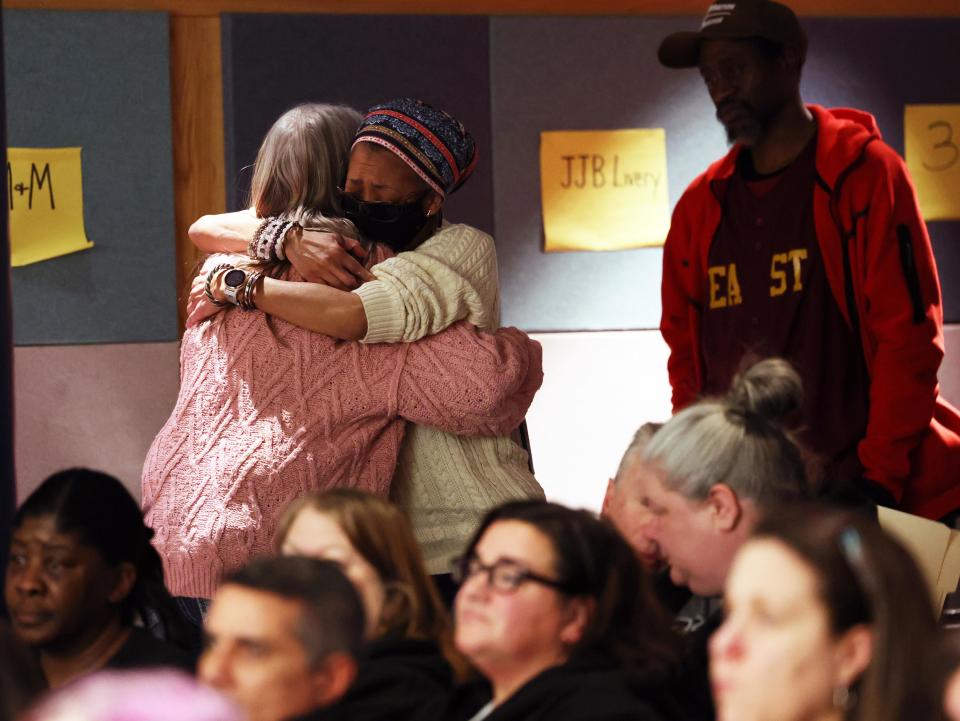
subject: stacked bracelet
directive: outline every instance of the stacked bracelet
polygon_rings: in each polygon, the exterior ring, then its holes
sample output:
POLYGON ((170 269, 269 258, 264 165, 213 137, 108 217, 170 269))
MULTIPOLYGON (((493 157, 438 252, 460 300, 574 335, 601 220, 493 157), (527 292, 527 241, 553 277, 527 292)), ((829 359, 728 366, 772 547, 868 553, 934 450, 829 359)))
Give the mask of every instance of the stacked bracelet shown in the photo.
POLYGON ((286 260, 284 245, 288 232, 293 228, 301 228, 300 224, 295 221, 291 221, 281 217, 270 217, 262 221, 248 247, 248 256, 255 259, 274 262, 286 260))
POLYGON ((215 305, 223 307, 229 304, 227 301, 221 301, 216 299, 213 295, 211 289, 212 280, 219 271, 233 269, 234 266, 226 263, 222 263, 217 265, 208 272, 205 280, 204 293, 208 300, 215 305))
MULTIPOLYGON (((254 298, 255 287, 265 273, 261 270, 248 270, 244 270, 246 276, 243 286, 239 288, 236 294, 236 305, 243 310, 252 310, 256 309, 254 298)), ((209 271, 206 277, 204 292, 209 301, 217 306, 223 307, 233 304, 229 296, 227 300, 218 300, 213 296, 211 288, 213 279, 219 271, 236 270, 235 266, 227 263, 223 263, 216 266, 209 271)))
POLYGON ((256 271, 249 271, 244 285, 242 291, 238 295, 238 306, 243 310, 255 310, 254 293, 257 284, 264 274, 262 270, 256 271))

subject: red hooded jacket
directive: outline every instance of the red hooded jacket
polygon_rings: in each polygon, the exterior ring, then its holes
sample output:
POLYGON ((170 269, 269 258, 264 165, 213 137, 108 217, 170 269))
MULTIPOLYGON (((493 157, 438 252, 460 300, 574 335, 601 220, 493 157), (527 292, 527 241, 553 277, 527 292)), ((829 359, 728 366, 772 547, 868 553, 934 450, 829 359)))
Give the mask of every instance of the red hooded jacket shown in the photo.
MULTIPOLYGON (((888 489, 906 511, 937 519, 960 506, 960 412, 939 397, 937 371, 944 352, 940 287, 929 237, 918 208, 915 191, 903 161, 881 138, 874 117, 862 111, 808 106, 818 125, 816 156, 817 181, 813 189, 816 232, 832 293, 846 321, 861 338, 870 381, 869 414, 866 434, 857 449, 866 477, 888 489)), ((661 332, 670 349, 668 364, 674 412, 697 400, 702 384, 699 326, 705 300, 708 252, 722 215, 720 199, 735 167, 739 144, 692 182, 676 206, 664 248, 661 332)))

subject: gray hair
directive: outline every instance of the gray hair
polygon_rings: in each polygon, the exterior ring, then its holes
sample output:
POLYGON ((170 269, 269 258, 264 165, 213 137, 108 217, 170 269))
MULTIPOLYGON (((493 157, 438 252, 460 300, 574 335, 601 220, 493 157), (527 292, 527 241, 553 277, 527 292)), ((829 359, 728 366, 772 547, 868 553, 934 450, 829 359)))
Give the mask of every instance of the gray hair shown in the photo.
POLYGON ((663 425, 662 423, 648 422, 640 426, 634 435, 623 456, 617 470, 614 482, 618 483, 626 471, 633 465, 635 461, 642 460, 642 454, 650 440, 654 435, 663 425))
POLYGON ((803 454, 779 420, 800 408, 802 397, 802 381, 789 363, 781 359, 766 359, 755 364, 736 377, 727 396, 702 401, 676 414, 648 441, 643 453, 644 461, 658 466, 664 473, 664 482, 667 487, 690 499, 701 500, 707 497, 713 486, 722 482, 743 498, 750 499, 763 508, 804 497, 807 492, 807 475, 803 454))
POLYGON ((259 217, 283 216, 307 226, 356 237, 357 233, 352 223, 340 217, 341 209, 336 190, 356 130, 362 118, 361 114, 352 108, 342 105, 304 103, 291 108, 276 120, 265 136, 254 163, 251 193, 251 202, 259 217))

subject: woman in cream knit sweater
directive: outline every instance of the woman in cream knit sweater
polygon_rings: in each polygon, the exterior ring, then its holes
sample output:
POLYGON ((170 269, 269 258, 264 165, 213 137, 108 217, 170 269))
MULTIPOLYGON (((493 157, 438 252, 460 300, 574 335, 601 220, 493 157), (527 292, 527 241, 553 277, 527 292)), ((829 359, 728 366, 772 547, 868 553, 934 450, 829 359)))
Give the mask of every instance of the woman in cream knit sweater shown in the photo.
MULTIPOLYGON (((343 189, 356 204, 379 203, 396 205, 420 182, 424 224, 398 255, 372 267, 370 276, 350 253, 362 254, 354 240, 329 234, 291 231, 286 238, 286 252, 293 264, 311 283, 266 283, 257 307, 297 325, 340 338, 359 340, 364 344, 410 342, 432 335, 463 319, 485 332, 499 328, 499 287, 494 239, 468 225, 440 223, 442 200, 465 181, 476 163, 476 148, 462 126, 448 115, 416 101, 396 100, 371 109, 357 132, 343 189), (401 179, 380 178, 386 165, 395 166, 401 179), (407 185, 398 188, 403 178, 406 170, 407 185)), ((542 489, 533 477, 526 452, 506 433, 493 437, 462 437, 420 424, 410 425, 404 438, 390 495, 409 513, 431 574, 445 574, 487 510, 510 499, 543 497, 542 489)), ((245 249, 260 222, 252 211, 202 217, 191 229, 191 239, 205 251, 245 249)), ((359 217, 361 231, 377 233, 381 229, 359 217)), ((200 302, 197 317, 216 310, 200 302)))
MULTIPOLYGON (((247 257, 218 255, 207 259, 203 273, 211 302, 240 305, 199 323, 195 314, 181 348, 181 388, 175 409, 151 446, 143 469, 143 500, 148 523, 153 527, 172 591, 179 596, 210 598, 220 576, 253 556, 269 551, 279 512, 291 500, 307 491, 349 485, 383 495, 389 490, 407 420, 453 433, 500 436, 519 425, 542 378, 539 347, 513 328, 486 335, 467 323, 457 323, 440 333, 410 344, 365 344, 338 340, 254 310, 264 302, 269 306, 272 285, 308 285, 290 264, 252 264, 247 257)), ((341 209, 334 194, 331 168, 337 167, 358 119, 355 112, 336 106, 299 106, 281 117, 266 136, 254 173, 253 200, 258 215, 297 219, 304 224, 347 233, 353 230, 347 221, 334 217, 341 209)), ((261 252, 268 246, 282 259, 268 221, 253 250, 261 252)), ((373 265, 394 254, 387 245, 374 243, 365 261, 373 265)))

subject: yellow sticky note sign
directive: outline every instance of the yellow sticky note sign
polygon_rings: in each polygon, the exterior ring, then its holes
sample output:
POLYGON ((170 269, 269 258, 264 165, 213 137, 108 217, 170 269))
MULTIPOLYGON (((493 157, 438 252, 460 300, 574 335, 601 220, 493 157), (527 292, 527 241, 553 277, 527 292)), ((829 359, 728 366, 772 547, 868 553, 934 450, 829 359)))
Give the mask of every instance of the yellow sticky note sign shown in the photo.
POLYGON ((11 245, 11 263, 14 267, 27 265, 93 247, 93 243, 87 240, 84 227, 80 146, 63 148, 7 148, 7 165, 9 224, 11 245))
POLYGON ((662 245, 669 227, 669 213, 665 129, 628 129, 609 131, 546 131, 541 133, 540 157, 543 219, 546 251, 617 250, 662 245))
POLYGON ((905 110, 905 159, 916 188, 923 217, 927 220, 960 220, 960 104, 947 105, 906 105, 905 110))

